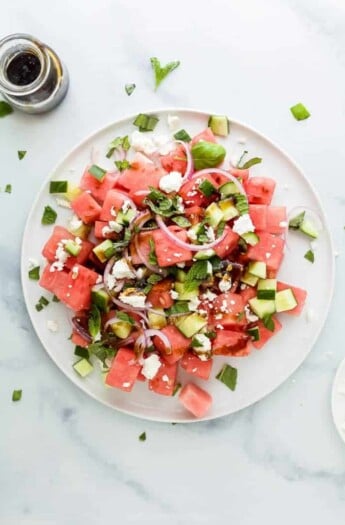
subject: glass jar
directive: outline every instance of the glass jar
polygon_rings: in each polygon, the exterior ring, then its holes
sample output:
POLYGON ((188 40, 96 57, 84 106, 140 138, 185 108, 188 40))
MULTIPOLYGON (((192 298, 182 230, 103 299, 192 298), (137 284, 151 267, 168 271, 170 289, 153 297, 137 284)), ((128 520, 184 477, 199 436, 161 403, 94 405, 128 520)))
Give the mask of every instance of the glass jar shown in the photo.
POLYGON ((29 113, 41 113, 51 110, 61 102, 67 93, 69 82, 68 71, 54 51, 49 47, 30 35, 24 34, 12 34, 0 40, 0 91, 3 96, 11 105, 19 110, 29 113))

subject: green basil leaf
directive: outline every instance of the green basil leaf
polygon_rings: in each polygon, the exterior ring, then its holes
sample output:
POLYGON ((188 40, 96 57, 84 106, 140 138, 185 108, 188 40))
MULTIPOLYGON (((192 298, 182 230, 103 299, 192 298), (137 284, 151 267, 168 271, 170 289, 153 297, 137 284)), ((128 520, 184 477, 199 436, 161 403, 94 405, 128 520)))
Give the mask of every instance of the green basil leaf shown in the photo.
POLYGON ((308 260, 309 262, 314 263, 315 259, 315 256, 313 251, 311 250, 309 250, 305 253, 304 258, 308 260))
POLYGON ((173 71, 180 65, 180 61, 173 61, 168 63, 164 66, 161 66, 159 59, 155 57, 150 58, 152 68, 154 72, 155 82, 155 90, 158 90, 157 89, 163 80, 173 71))
POLYGON ((237 380, 238 374, 237 369, 228 364, 224 364, 222 368, 218 374, 216 375, 216 379, 217 379, 225 384, 230 390, 235 391, 237 384, 237 380))
POLYGON ((136 87, 136 84, 132 83, 128 83, 130 84, 125 84, 125 90, 128 96, 130 96, 134 91, 136 87))
POLYGON ((17 151, 18 157, 18 159, 21 160, 24 158, 27 152, 26 150, 19 150, 17 151))
POLYGON ((195 170, 199 170, 215 167, 219 165, 224 159, 226 154, 226 150, 222 145, 205 141, 202 140, 194 144, 191 149, 191 153, 193 158, 195 170))

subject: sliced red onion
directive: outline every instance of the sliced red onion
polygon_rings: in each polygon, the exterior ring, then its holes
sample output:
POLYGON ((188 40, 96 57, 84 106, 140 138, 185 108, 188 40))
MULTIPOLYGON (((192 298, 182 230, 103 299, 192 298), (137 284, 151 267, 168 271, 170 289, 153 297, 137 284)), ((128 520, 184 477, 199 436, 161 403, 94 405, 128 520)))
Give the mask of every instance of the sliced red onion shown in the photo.
POLYGON ((130 335, 125 339, 121 340, 121 346, 125 346, 133 344, 136 340, 136 339, 135 335, 130 335))
POLYGON ((168 338, 162 331, 154 329, 148 329, 144 331, 146 336, 147 337, 151 338, 152 337, 157 337, 161 340, 165 347, 167 351, 167 353, 171 353, 172 349, 170 340, 168 338))
POLYGON ((134 195, 139 196, 147 196, 150 192, 150 190, 139 190, 135 192, 134 191, 134 195))
POLYGON ((135 227, 141 228, 145 223, 146 222, 152 218, 152 214, 151 212, 147 210, 148 211, 143 211, 139 213, 133 221, 132 220, 131 227, 133 229, 135 227))
POLYGON ((222 175, 226 177, 235 184, 238 189, 240 193, 246 195, 245 189, 244 188, 237 178, 232 175, 227 171, 223 169, 217 168, 208 168, 196 172, 192 174, 191 180, 193 180, 198 177, 212 173, 214 173, 222 175))
POLYGON ((194 164, 192 155, 188 144, 182 141, 178 140, 176 142, 183 146, 186 156, 187 163, 183 179, 183 182, 185 182, 191 178, 193 174, 194 170, 194 164))
POLYGON ((117 189, 114 190, 120 195, 124 197, 128 202, 130 207, 133 211, 137 212, 137 208, 135 204, 131 198, 125 193, 117 189))
POLYGON ((174 242, 178 246, 185 249, 197 252, 198 251, 202 251, 214 248, 215 247, 222 242, 226 234, 225 230, 220 237, 210 243, 200 245, 190 244, 181 240, 171 231, 168 228, 160 216, 156 214, 156 221, 158 225, 170 240, 174 242))
POLYGON ((76 332, 87 341, 90 343, 92 342, 92 338, 86 328, 80 324, 79 320, 77 317, 73 317, 72 320, 73 327, 76 332))
POLYGON ((112 297, 111 298, 114 304, 127 311, 135 313, 139 313, 140 312, 145 311, 151 306, 148 302, 147 305, 144 307, 136 308, 132 307, 129 305, 116 298, 112 297))

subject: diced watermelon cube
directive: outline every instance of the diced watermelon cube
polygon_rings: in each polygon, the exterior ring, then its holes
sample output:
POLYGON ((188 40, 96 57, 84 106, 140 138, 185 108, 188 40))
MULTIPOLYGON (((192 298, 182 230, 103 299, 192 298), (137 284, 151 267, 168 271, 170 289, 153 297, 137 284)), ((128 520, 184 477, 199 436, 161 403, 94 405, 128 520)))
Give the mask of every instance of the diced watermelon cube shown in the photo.
POLYGON ((229 171, 230 171, 231 174, 242 181, 242 183, 243 183, 248 180, 249 176, 249 169, 243 169, 231 167, 229 171))
POLYGON ((190 352, 186 352, 183 356, 180 361, 181 367, 186 370, 186 372, 199 378, 203 379, 208 380, 211 372, 213 362, 212 358, 205 361, 202 360, 194 354, 190 352))
POLYGON ((170 292, 172 288, 172 281, 168 279, 165 279, 153 285, 150 291, 147 296, 147 301, 155 308, 162 308, 164 309, 169 308, 175 303, 171 296, 170 292))
POLYGON ((274 323, 274 331, 271 331, 265 327, 262 321, 258 321, 257 325, 259 329, 259 335, 260 337, 258 341, 252 341, 252 344, 255 348, 260 349, 266 344, 266 342, 279 332, 281 330, 282 326, 278 319, 274 316, 272 316, 272 319, 274 323))
POLYGON ((92 196, 98 201, 103 202, 108 191, 114 187, 118 177, 118 173, 107 173, 101 181, 100 181, 89 172, 87 167, 81 179, 80 184, 80 188, 85 191, 90 191, 92 196))
POLYGON ((88 347, 89 343, 89 341, 88 341, 81 336, 78 332, 74 331, 72 332, 71 341, 72 343, 78 346, 80 346, 84 348, 88 347))
POLYGON ((207 180, 214 186, 219 187, 215 180, 211 174, 206 174, 188 181, 182 185, 179 191, 179 195, 180 195, 187 206, 206 206, 207 203, 210 202, 210 198, 207 198, 199 189, 199 185, 202 181, 207 180))
POLYGON ((149 388, 151 390, 158 394, 169 396, 172 396, 176 382, 177 370, 177 363, 171 364, 165 363, 163 361, 155 377, 148 382, 149 388))
POLYGON ((100 213, 100 217, 99 217, 101 221, 106 221, 106 222, 115 220, 114 213, 120 211, 123 205, 126 200, 126 195, 119 191, 115 189, 108 191, 106 196, 100 213))
POLYGON ((257 233, 259 237, 259 241, 255 246, 250 246, 247 252, 247 256, 250 260, 259 261, 265 262, 268 270, 278 271, 283 258, 283 253, 285 242, 282 238, 272 235, 272 234, 261 231, 257 233))
POLYGON ((276 184, 275 180, 265 177, 250 177, 244 184, 245 189, 248 197, 249 203, 254 204, 270 204, 271 202, 276 184))
MULTIPOLYGON (((83 266, 77 264, 73 267, 76 270, 68 272, 66 281, 61 288, 54 293, 62 302, 75 311, 81 311, 90 307, 91 301, 91 288, 96 284, 99 274, 83 266)), ((60 271, 55 273, 61 273, 60 271)))
POLYGON ((227 224, 224 229, 225 235, 223 240, 218 244, 213 249, 220 258, 224 258, 231 254, 238 245, 239 235, 231 230, 231 229, 227 224))
POLYGON ((178 171, 179 173, 184 174, 186 169, 187 164, 186 160, 186 154, 184 149, 182 145, 179 145, 178 147, 167 155, 161 157, 160 160, 163 168, 168 172, 174 171, 178 171))
MULTIPOLYGON (((66 240, 75 240, 76 237, 68 231, 68 230, 61 226, 55 226, 51 236, 43 247, 42 254, 52 264, 55 260, 55 256, 58 245, 61 241, 66 240)), ((64 265, 65 267, 70 269, 76 264, 83 264, 88 258, 94 246, 94 244, 88 241, 82 241, 80 245, 81 246, 81 250, 77 256, 69 256, 66 261, 64 265)))
POLYGON ((51 264, 46 265, 40 278, 39 285, 57 296, 57 293, 64 287, 68 280, 68 273, 64 271, 51 271, 51 264))
POLYGON ((285 232, 288 224, 287 219, 286 207, 272 206, 267 207, 267 224, 265 229, 270 233, 275 234, 280 234, 285 232))
POLYGON ((185 408, 190 412, 196 417, 202 417, 206 415, 210 408, 212 404, 212 398, 210 394, 196 385, 192 383, 187 383, 181 390, 179 395, 179 399, 185 408))
POLYGON ((112 231, 107 233, 103 233, 103 229, 108 226, 108 223, 104 221, 96 221, 94 227, 94 234, 97 239, 110 239, 114 240, 114 239, 118 238, 118 234, 116 232, 112 231))
MULTIPOLYGON (((157 257, 158 265, 161 267, 165 267, 192 260, 193 254, 191 250, 178 246, 160 229, 152 231, 152 235, 155 245, 155 252, 157 257)), ((188 242, 188 239, 186 231, 174 226, 169 226, 169 230, 177 237, 184 242, 188 242)))
POLYGON ((105 380, 106 384, 112 387, 118 388, 129 393, 131 391, 139 374, 141 368, 140 364, 136 362, 136 357, 133 350, 126 348, 119 348, 113 361, 105 380))
POLYGON ((283 282, 278 281, 277 284, 277 291, 281 291, 290 288, 292 291, 295 298, 297 302, 297 306, 294 308, 283 313, 299 316, 303 309, 307 296, 307 291, 303 289, 296 287, 283 282))
POLYGON ((231 330, 220 330, 220 329, 216 331, 216 337, 212 341, 212 346, 213 354, 218 355, 228 355, 237 356, 239 351, 240 351, 247 347, 247 343, 249 342, 249 337, 242 332, 235 331, 231 330))
POLYGON ((199 133, 195 136, 193 137, 191 142, 190 145, 192 146, 200 141, 204 141, 209 142, 216 143, 217 141, 215 136, 210 128, 206 128, 205 130, 199 133))
POLYGON ((123 171, 120 176, 117 182, 117 186, 120 186, 126 189, 131 196, 136 192, 142 190, 149 190, 150 186, 158 189, 160 179, 166 174, 165 170, 157 167, 151 163, 150 164, 138 162, 132 162, 131 168, 123 171))
POLYGON ((254 225, 256 230, 261 230, 265 231, 266 230, 267 222, 267 205, 261 204, 249 204, 249 214, 252 221, 254 225))
POLYGON ((250 299, 256 296, 256 290, 254 287, 248 286, 245 289, 241 290, 240 294, 241 294, 243 300, 243 304, 246 305, 250 299))
POLYGON ((167 363, 172 364, 178 361, 181 357, 189 348, 191 343, 191 339, 187 338, 173 325, 168 325, 161 330, 162 333, 167 336, 170 342, 171 346, 171 351, 166 347, 161 339, 157 336, 153 338, 153 344, 164 358, 167 363))
POLYGON ((216 325, 219 324, 226 328, 230 328, 237 331, 242 329, 247 323, 244 313, 244 304, 242 294, 227 292, 226 293, 220 294, 213 302, 212 314, 210 319, 212 323, 216 325), (221 314, 221 319, 218 318, 221 314))
POLYGON ((92 223, 99 218, 101 208, 97 201, 87 192, 83 192, 71 202, 71 206, 74 211, 79 218, 86 224, 92 223))

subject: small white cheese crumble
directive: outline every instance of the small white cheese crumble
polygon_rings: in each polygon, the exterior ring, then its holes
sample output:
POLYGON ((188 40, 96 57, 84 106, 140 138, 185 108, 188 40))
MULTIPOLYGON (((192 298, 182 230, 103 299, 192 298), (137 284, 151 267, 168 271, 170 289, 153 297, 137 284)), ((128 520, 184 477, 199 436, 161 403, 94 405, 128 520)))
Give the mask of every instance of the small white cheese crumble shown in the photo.
POLYGON ((224 278, 220 280, 218 285, 219 289, 222 293, 229 291, 232 285, 232 283, 230 279, 224 279, 224 278))
POLYGON ((307 322, 312 322, 314 319, 315 315, 314 311, 310 308, 307 308, 305 313, 307 322))
POLYGON ((132 133, 130 142, 133 149, 136 151, 142 152, 146 155, 151 155, 158 152, 163 155, 167 154, 175 148, 174 144, 169 137, 164 135, 160 136, 144 133, 138 131, 132 133))
POLYGON ((217 323, 216 328, 220 330, 224 330, 224 327, 220 324, 218 324, 217 323))
POLYGON ((138 294, 126 295, 125 293, 121 293, 119 297, 120 301, 131 306, 135 308, 144 308, 145 304, 146 298, 144 294, 140 295, 138 294))
POLYGON ((151 354, 150 356, 141 360, 142 368, 141 373, 148 379, 153 379, 156 375, 158 371, 162 364, 157 354, 151 354))
POLYGON ((64 239, 63 239, 58 243, 55 255, 55 261, 51 266, 50 271, 53 272, 56 270, 58 271, 62 271, 64 267, 64 265, 67 260, 69 256, 69 254, 65 251, 64 246, 68 240, 64 239))
POLYGON ((136 275, 139 280, 140 280, 144 277, 145 273, 145 269, 143 268, 138 268, 136 271, 136 275))
POLYGON ((287 227, 288 224, 287 221, 280 221, 279 226, 279 227, 283 228, 287 227))
POLYGON ((234 221, 233 227, 233 231, 238 234, 241 235, 248 232, 254 232, 255 228, 249 215, 250 214, 244 214, 234 221))
POLYGON ((209 240, 210 241, 212 242, 216 240, 214 229, 210 226, 204 226, 206 234, 209 240))
POLYGON ((68 209, 72 208, 71 207, 71 203, 67 200, 63 198, 59 197, 56 197, 55 200, 56 200, 56 204, 60 207, 68 209))
POLYGON ((267 252, 266 253, 266 257, 268 260, 271 256, 271 253, 267 252))
POLYGON ((255 322, 259 319, 251 310, 249 306, 250 305, 245 305, 244 309, 246 318, 248 322, 255 322))
POLYGON ((77 215, 73 215, 69 222, 69 228, 74 231, 79 229, 83 224, 82 220, 79 219, 77 215))
POLYGON ((196 353, 200 353, 202 354, 209 353, 211 350, 211 342, 209 338, 204 334, 196 334, 193 341, 197 344, 194 348, 193 343, 192 344, 193 348, 196 353))
POLYGON ((164 374, 162 377, 162 381, 165 382, 169 382, 169 378, 167 374, 164 374))
POLYGON ((189 310, 192 311, 196 312, 197 311, 199 306, 201 302, 196 296, 195 298, 191 299, 188 303, 189 310))
POLYGON ((96 284, 99 284, 103 282, 103 279, 101 275, 98 275, 96 282, 96 284))
POLYGON ((130 382, 124 382, 122 386, 125 388, 131 387, 130 386, 130 382))
POLYGON ((58 323, 56 321, 52 320, 48 320, 47 323, 47 328, 52 332, 56 333, 58 330, 58 323))
POLYGON ((180 118, 178 116, 172 115, 168 115, 167 120, 168 126, 171 131, 177 131, 178 128, 180 128, 181 124, 180 118))
POLYGON ((180 262, 182 263, 176 263, 176 266, 181 269, 182 269, 184 268, 186 264, 185 262, 180 262))
POLYGON ((133 272, 127 263, 126 259, 122 258, 115 262, 114 266, 113 266, 111 274, 117 279, 134 278, 135 276, 134 270, 133 272))
POLYGON ((114 217, 115 217, 117 216, 117 212, 114 207, 113 205, 110 210, 110 214, 114 217))
POLYGON ((203 294, 203 298, 209 301, 213 301, 215 298, 216 300, 217 294, 214 293, 209 290, 208 290, 203 294))
POLYGON ((74 266, 72 269, 72 274, 71 276, 73 280, 77 279, 79 272, 79 268, 78 266, 74 266))
POLYGON ((170 290, 170 295, 173 300, 174 300, 178 299, 179 295, 178 292, 177 292, 174 290, 170 290))
POLYGON ((106 280, 106 284, 109 289, 110 290, 111 290, 115 287, 116 281, 115 277, 111 274, 108 274, 106 280))
POLYGON ((127 212, 131 206, 130 200, 126 199, 123 204, 121 209, 124 214, 127 213, 127 212))
POLYGON ((166 193, 177 192, 179 191, 183 183, 183 177, 181 173, 176 171, 171 171, 170 173, 165 175, 160 179, 159 184, 159 188, 166 193))
POLYGON ((28 261, 28 270, 31 270, 36 267, 40 265, 39 264, 38 260, 37 260, 33 258, 29 258, 28 261))

